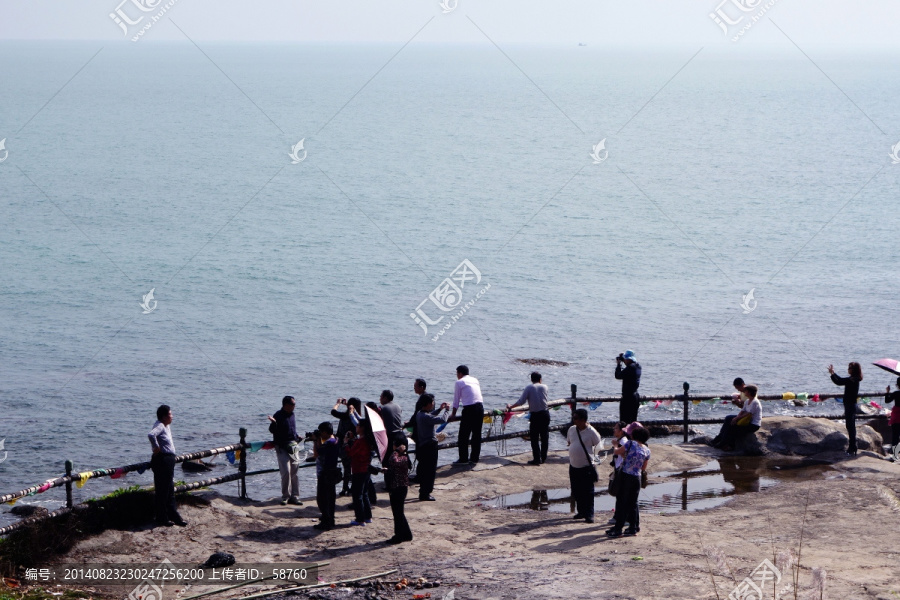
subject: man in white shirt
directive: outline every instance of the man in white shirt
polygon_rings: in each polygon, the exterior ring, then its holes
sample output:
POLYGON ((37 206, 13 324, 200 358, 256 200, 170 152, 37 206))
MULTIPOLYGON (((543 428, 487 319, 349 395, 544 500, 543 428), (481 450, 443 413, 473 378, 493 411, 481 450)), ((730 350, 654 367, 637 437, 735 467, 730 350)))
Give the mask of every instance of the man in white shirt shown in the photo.
POLYGON ((175 447, 170 428, 173 418, 172 411, 168 405, 160 405, 157 410, 157 420, 148 435, 152 448, 151 467, 154 477, 154 496, 156 520, 156 525, 167 526, 177 525, 183 527, 188 524, 181 516, 176 508, 174 485, 174 472, 176 461, 175 447))
POLYGON ((453 465, 477 464, 480 456, 482 426, 484 417, 483 400, 479 382, 476 378, 469 375, 469 368, 465 365, 459 365, 457 369, 457 380, 455 384, 451 420, 456 416, 458 408, 462 406, 458 441, 459 455, 459 460, 454 462, 453 465), (471 455, 469 451, 469 443, 471 443, 471 455))
POLYGON ((601 437, 595 429, 588 424, 588 415, 587 410, 580 408, 575 411, 574 418, 574 423, 567 432, 567 438, 570 467, 569 471, 571 492, 576 505, 576 513, 573 519, 583 519, 588 523, 594 523, 594 487, 596 471, 592 460, 593 448, 601 443, 601 437))

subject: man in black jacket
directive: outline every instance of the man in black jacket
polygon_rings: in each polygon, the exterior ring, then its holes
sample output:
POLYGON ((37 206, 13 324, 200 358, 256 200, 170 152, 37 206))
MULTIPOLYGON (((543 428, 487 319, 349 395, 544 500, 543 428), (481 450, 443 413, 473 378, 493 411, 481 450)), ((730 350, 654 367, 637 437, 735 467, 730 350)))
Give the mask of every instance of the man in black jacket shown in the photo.
POLYGON ((282 408, 273 415, 268 417, 270 422, 269 429, 273 436, 278 464, 281 477, 282 504, 302 505, 299 496, 298 469, 300 461, 299 454, 299 447, 294 414, 295 400, 293 396, 285 396, 282 401, 282 408))
POLYGON ((616 359, 617 364, 614 377, 622 381, 622 396, 619 411, 619 420, 628 424, 637 421, 638 416, 639 398, 638 391, 642 369, 640 365, 636 360, 633 350, 627 350, 624 354, 620 354, 616 359))

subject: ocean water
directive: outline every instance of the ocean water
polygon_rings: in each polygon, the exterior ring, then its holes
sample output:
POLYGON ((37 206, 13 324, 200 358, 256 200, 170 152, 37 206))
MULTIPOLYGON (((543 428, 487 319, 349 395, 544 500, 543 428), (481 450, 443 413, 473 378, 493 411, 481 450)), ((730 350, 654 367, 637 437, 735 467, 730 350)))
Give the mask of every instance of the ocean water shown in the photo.
MULTIPOLYGON (((882 390, 893 378, 865 364, 898 353, 898 165, 888 155, 900 137, 900 67, 893 56, 815 55, 818 67, 792 47, 759 56, 749 47, 727 52, 684 47, 637 53, 580 47, 505 47, 509 59, 491 45, 440 46, 412 43, 391 60, 398 46, 0 43, 0 134, 9 158, 0 163, 0 491, 9 492, 60 474, 65 458, 79 469, 125 465, 149 457, 147 435, 157 404, 170 403, 180 452, 235 442, 245 426, 251 440, 268 439, 266 416, 278 408, 281 396, 297 396, 299 429, 312 430, 339 396, 376 400, 381 389, 392 389, 408 416, 413 411, 415 377, 425 377, 439 401, 451 401, 456 364, 467 363, 483 388, 487 408, 516 400, 532 369, 515 358, 545 358, 570 363, 541 369, 553 397, 568 397, 571 383, 582 395, 615 395, 614 356, 630 347, 644 367, 641 392, 674 395, 689 381, 695 393, 726 393, 736 375, 759 384, 763 393, 835 391, 827 376, 827 364, 864 363, 864 391, 882 390), (447 280, 466 259, 475 270, 455 297, 447 280), (426 333, 410 315, 446 316, 426 333), (145 315, 141 299, 153 288, 155 308, 145 315), (288 154, 302 138, 296 165, 288 154), (599 165, 589 155, 600 140, 599 165)), ((257 498, 276 494, 275 477, 249 485, 257 498)), ((79 498, 106 492, 115 482, 93 481, 77 492, 79 498)), ((251 455, 251 468, 275 466, 274 455, 251 455)), ((59 490, 29 500, 58 505, 59 490)), ((615 405, 598 408, 597 420, 615 414, 615 405)))

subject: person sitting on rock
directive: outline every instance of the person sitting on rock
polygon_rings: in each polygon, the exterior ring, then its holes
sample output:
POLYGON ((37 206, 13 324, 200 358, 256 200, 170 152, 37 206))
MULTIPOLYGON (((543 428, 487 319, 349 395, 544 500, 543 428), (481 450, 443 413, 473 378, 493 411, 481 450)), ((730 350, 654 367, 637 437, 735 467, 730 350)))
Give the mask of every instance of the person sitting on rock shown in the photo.
POLYGON ((758 398, 758 387, 754 385, 745 385, 741 393, 746 399, 743 404, 743 408, 736 416, 727 416, 719 434, 713 441, 711 445, 725 451, 733 451, 737 440, 746 435, 754 433, 759 430, 761 423, 761 404, 758 398))
MULTIPOLYGON (((736 377, 733 382, 733 386, 737 390, 737 394, 733 396, 731 403, 741 409, 743 409, 747 398, 744 393, 745 383, 741 377, 736 377)), ((710 442, 711 446, 718 448, 722 443, 721 433, 710 442)), ((730 415, 725 418, 725 424, 737 417, 737 415, 730 415)))

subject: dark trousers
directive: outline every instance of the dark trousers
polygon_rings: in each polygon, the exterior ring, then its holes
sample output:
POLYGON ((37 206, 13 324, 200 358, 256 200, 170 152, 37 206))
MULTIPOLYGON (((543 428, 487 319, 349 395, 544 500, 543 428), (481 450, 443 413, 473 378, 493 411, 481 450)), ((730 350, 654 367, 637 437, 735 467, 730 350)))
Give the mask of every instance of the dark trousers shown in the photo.
POLYGON ((857 452, 856 420, 856 404, 846 405, 845 403, 845 423, 849 439, 849 443, 848 452, 854 453, 857 452))
POLYGON ((345 455, 340 458, 341 461, 343 477, 342 482, 342 492, 349 491, 350 487, 351 471, 350 460, 349 456, 345 455))
POLYGON ((619 420, 627 424, 637 421, 639 404, 637 392, 628 396, 623 395, 623 396, 620 402, 619 411, 619 420))
POLYGON ((331 527, 335 526, 335 517, 336 495, 335 485, 341 481, 335 481, 324 474, 319 476, 317 481, 316 498, 317 505, 321 513, 320 521, 323 525, 331 527))
POLYGON ((372 518, 371 504, 368 489, 371 484, 371 479, 368 473, 352 474, 351 479, 351 492, 356 522, 363 522, 372 518))
POLYGON ((433 492, 436 474, 436 470, 438 461, 438 446, 436 442, 430 442, 417 446, 416 454, 418 465, 416 470, 419 484, 419 499, 427 499, 433 492))
POLYGON ((892 433, 892 439, 891 443, 892 449, 897 447, 900 442, 900 423, 896 423, 891 425, 892 433))
POLYGON ((548 410, 530 412, 529 435, 534 461, 543 463, 546 462, 548 449, 549 437, 550 414, 548 410))
POLYGON ((594 514, 594 495, 593 466, 578 468, 570 466, 569 472, 571 492, 576 506, 576 514, 586 517, 593 518, 594 514))
POLYGON ((630 524, 628 528, 636 530, 639 529, 639 515, 638 500, 641 487, 639 476, 621 473, 622 483, 616 499, 615 517, 616 521, 614 528, 621 532, 626 521, 630 524))
POLYGON ((153 454, 151 461, 151 467, 154 477, 155 518, 157 522, 178 521, 182 519, 176 508, 174 486, 175 455, 170 453, 160 453, 153 454))
POLYGON ((462 462, 478 462, 480 456, 481 438, 482 428, 484 417, 483 403, 476 403, 476 404, 463 407, 460 419, 459 436, 458 442, 459 452, 459 460, 462 462), (471 454, 469 454, 469 449, 470 439, 471 437, 471 454))
POLYGON ((716 447, 727 446, 734 446, 739 438, 757 431, 761 428, 757 425, 734 425, 734 420, 737 415, 728 415, 725 419, 718 435, 713 441, 712 445, 716 447))
POLYGON ((405 515, 404 508, 408 490, 406 486, 392 489, 389 493, 390 502, 394 523, 394 537, 399 540, 409 541, 413 539, 412 533, 405 515))

